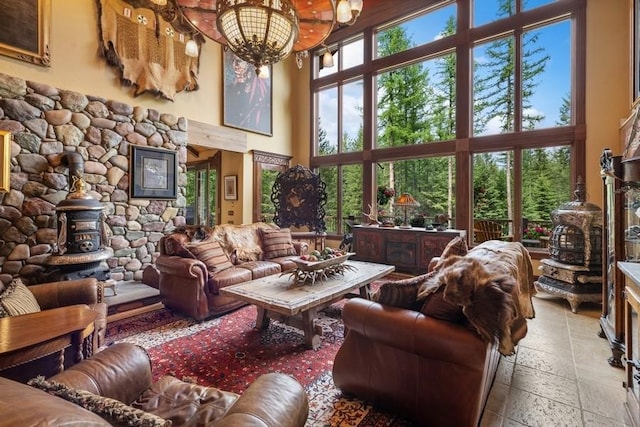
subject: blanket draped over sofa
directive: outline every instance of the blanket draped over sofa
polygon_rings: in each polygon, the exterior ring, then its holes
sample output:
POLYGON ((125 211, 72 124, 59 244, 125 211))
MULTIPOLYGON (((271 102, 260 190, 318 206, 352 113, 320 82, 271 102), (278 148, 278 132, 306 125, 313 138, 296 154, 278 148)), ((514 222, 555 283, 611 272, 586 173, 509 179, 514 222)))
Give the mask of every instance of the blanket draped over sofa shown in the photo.
POLYGON ((356 297, 344 304, 343 315, 346 333, 345 339, 334 360, 333 373, 334 384, 343 391, 408 417, 418 425, 437 426, 477 426, 479 422, 502 354, 512 354, 516 343, 526 335, 526 319, 533 317, 535 313, 531 298, 535 292, 531 262, 528 252, 520 243, 492 241, 485 242, 468 252, 464 239, 456 238, 451 241, 438 261, 433 263, 433 271, 420 276, 383 283, 371 302, 356 297))

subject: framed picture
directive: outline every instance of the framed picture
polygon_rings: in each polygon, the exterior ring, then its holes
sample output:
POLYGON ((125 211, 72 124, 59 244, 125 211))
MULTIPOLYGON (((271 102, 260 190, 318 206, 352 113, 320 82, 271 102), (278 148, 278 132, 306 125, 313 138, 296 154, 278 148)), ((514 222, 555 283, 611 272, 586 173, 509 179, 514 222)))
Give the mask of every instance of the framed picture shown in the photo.
POLYGON ((11 133, 7 131, 0 130, 0 192, 10 192, 10 163, 11 157, 10 153, 11 139, 11 133))
POLYGON ((237 175, 224 176, 224 200, 237 200, 237 175))
POLYGON ((0 0, 0 29, 0 54, 15 58, 38 65, 50 67, 50 57, 49 46, 51 11, 51 0, 0 0))
POLYGON ((136 198, 159 199, 177 199, 177 152, 146 147, 142 147, 131 145, 130 190, 130 198, 136 198))
POLYGON ((224 49, 223 54, 223 125, 265 135, 272 136, 272 82, 271 73, 273 67, 269 66, 269 78, 258 78, 254 66, 240 59, 230 49, 224 49))

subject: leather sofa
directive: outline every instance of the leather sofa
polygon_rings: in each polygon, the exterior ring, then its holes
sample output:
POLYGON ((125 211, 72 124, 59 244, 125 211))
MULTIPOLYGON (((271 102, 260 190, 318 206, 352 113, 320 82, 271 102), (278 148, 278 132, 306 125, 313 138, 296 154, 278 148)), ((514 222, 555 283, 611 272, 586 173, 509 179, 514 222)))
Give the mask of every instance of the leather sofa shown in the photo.
POLYGON ((156 261, 159 278, 159 288, 161 300, 167 307, 177 310, 197 320, 202 320, 206 318, 223 314, 247 304, 236 299, 223 296, 218 292, 220 288, 283 272, 296 267, 291 259, 308 252, 308 243, 291 241, 292 251, 289 255, 267 258, 263 249, 262 229, 279 230, 276 225, 264 223, 254 223, 243 225, 232 225, 228 224, 218 225, 212 228, 195 226, 183 227, 161 238, 159 246, 159 255, 156 261), (195 243, 218 241, 230 264, 223 269, 217 269, 190 255, 188 251, 184 251, 184 246, 195 243))
MULTIPOLYGON (((0 377, 0 426, 23 426, 34 425, 97 426, 110 425, 106 419, 96 414, 101 413, 100 405, 92 405, 93 412, 75 404, 68 396, 78 390, 91 393, 91 399, 102 399, 98 396, 117 400, 116 404, 124 404, 172 422, 171 426, 247 426, 296 427, 304 425, 308 415, 308 401, 303 388, 296 380, 284 374, 274 373, 261 376, 246 389, 241 396, 212 387, 206 387, 181 381, 171 376, 164 376, 154 384, 150 360, 144 348, 128 343, 118 343, 49 379, 47 384, 62 384, 66 393, 65 399, 30 386, 0 377)), ((83 402, 88 407, 86 396, 83 402)))
POLYGON ((371 301, 354 297, 345 304, 342 315, 346 333, 345 339, 334 360, 333 379, 336 386, 343 391, 410 418, 416 425, 469 427, 478 425, 502 354, 513 354, 518 341, 526 335, 526 320, 535 316, 531 298, 535 292, 531 260, 527 251, 519 242, 487 241, 467 252, 466 243, 458 238, 451 241, 440 259, 432 263, 433 271, 417 277, 384 283, 371 301))
MULTIPOLYGON (((97 278, 86 278, 73 280, 52 282, 27 286, 34 296, 42 311, 62 307, 82 304, 88 306, 98 313, 94 324, 94 331, 92 335, 91 354, 97 352, 105 343, 107 320, 107 305, 103 301, 103 289, 97 278)), ((52 355, 42 354, 44 355, 34 355, 34 360, 30 363, 3 370, 0 375, 20 381, 25 381, 37 375, 57 371, 53 367, 57 365, 57 359, 52 355)), ((71 354, 65 354, 65 362, 74 360, 71 354)), ((35 314, 24 314, 20 316, 31 316, 35 314)), ((46 324, 41 326, 46 329, 46 324)))
POLYGON ((333 379, 336 386, 344 392, 372 402, 411 419, 419 425, 438 426, 477 426, 498 366, 500 354, 495 343, 486 343, 475 333, 465 326, 426 316, 417 311, 388 306, 355 297, 345 304, 342 315, 347 335, 334 360, 333 379))

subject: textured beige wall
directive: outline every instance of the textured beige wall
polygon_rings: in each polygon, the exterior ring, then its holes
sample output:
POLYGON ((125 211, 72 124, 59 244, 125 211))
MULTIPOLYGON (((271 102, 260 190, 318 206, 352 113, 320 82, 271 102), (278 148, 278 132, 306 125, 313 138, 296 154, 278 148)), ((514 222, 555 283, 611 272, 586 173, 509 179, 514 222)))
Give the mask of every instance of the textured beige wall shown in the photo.
MULTIPOLYGON (((210 40, 206 42, 202 49, 199 78, 199 90, 191 92, 181 92, 176 95, 174 102, 158 99, 150 95, 132 96, 132 89, 121 84, 117 70, 107 65, 99 53, 99 43, 97 5, 95 0, 56 0, 52 2, 51 36, 50 40, 51 66, 47 68, 34 65, 8 57, 0 56, 0 72, 36 82, 45 83, 58 88, 77 92, 155 109, 162 113, 169 113, 220 127, 222 119, 221 45, 210 40)), ((248 133, 248 150, 256 149, 291 155, 291 112, 294 108, 289 81, 292 68, 287 65, 289 61, 273 66, 273 137, 248 133)), ((227 164, 223 159, 221 175, 236 173, 243 175, 243 186, 239 188, 240 194, 252 191, 252 168, 242 170, 243 161, 232 165, 227 164)), ((251 218, 251 197, 247 197, 250 205, 243 204, 247 214, 239 217, 251 218)), ((223 201, 222 211, 226 211, 231 207, 223 201)), ((244 157, 252 158, 250 152, 244 157)))
POLYGON ((630 31, 631 1, 588 0, 587 5, 587 31, 586 115, 587 129, 586 182, 589 201, 602 207, 602 183, 600 175, 599 158, 604 148, 612 148, 614 155, 622 154, 622 149, 618 132, 621 122, 630 114, 632 99, 632 90, 630 80, 630 50, 630 31))

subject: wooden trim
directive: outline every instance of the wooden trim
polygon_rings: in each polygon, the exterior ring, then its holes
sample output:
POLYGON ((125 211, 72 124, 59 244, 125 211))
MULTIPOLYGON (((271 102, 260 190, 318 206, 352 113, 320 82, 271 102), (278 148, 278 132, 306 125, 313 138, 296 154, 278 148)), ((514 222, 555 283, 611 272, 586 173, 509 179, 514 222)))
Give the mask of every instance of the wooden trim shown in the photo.
POLYGON ((247 136, 246 132, 241 131, 226 127, 216 126, 201 122, 188 119, 188 144, 197 145, 212 149, 216 149, 242 153, 247 153, 248 149, 247 136))

